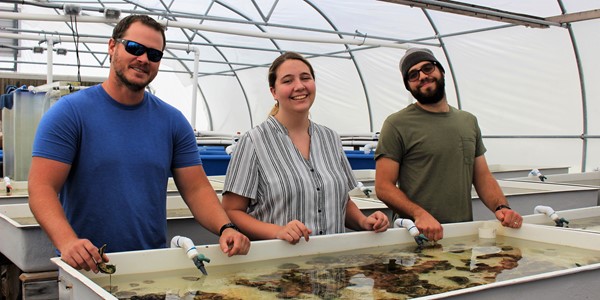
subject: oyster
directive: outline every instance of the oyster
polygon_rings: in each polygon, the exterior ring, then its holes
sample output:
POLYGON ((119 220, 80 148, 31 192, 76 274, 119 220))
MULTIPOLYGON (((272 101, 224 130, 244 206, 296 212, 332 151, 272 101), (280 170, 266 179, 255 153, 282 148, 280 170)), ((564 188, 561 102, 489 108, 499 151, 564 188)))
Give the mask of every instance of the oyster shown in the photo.
MULTIPOLYGON (((101 273, 110 274, 112 274, 116 272, 116 266, 112 264, 107 264, 103 261, 99 261, 101 262, 97 262, 96 264, 98 268, 101 273)), ((107 245, 105 244, 99 249, 99 253, 101 257, 101 260, 104 253, 105 249, 107 245)))

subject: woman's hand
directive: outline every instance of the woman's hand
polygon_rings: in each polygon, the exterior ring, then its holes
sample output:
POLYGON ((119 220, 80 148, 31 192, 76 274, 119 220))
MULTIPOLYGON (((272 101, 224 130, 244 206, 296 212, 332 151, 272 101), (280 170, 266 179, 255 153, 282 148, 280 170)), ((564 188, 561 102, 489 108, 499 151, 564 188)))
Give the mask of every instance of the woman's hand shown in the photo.
POLYGON ((378 232, 383 232, 387 230, 389 226, 389 221, 388 217, 384 213, 380 211, 376 211, 367 217, 362 221, 360 225, 363 230, 366 230, 378 232))
POLYGON ((287 241, 292 244, 297 244, 302 237, 307 241, 309 240, 309 236, 312 232, 312 230, 308 229, 303 223, 297 220, 293 220, 288 223, 279 230, 276 234, 276 238, 287 241))

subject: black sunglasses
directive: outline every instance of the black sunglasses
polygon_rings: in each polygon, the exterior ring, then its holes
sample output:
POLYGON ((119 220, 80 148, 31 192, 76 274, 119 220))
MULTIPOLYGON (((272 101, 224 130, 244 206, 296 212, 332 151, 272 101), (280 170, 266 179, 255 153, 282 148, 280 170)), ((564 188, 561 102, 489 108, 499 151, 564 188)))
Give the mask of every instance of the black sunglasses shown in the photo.
POLYGON ((117 42, 123 44, 126 51, 130 54, 137 56, 144 55, 142 54, 147 53, 148 60, 155 62, 159 62, 162 58, 163 52, 159 50, 147 47, 141 44, 134 41, 122 39, 116 39, 117 42))
POLYGON ((421 66, 421 68, 412 70, 407 74, 408 81, 411 82, 417 81, 420 77, 420 72, 422 72, 426 75, 430 74, 434 71, 436 66, 436 62, 430 62, 432 63, 427 63, 421 66))

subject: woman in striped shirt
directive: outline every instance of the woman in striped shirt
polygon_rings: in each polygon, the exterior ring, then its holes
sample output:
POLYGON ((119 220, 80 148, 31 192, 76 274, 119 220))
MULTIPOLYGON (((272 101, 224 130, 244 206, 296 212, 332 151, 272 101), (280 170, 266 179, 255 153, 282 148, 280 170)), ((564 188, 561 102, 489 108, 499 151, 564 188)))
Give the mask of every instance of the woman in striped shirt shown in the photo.
POLYGON ((309 110, 314 101, 316 93, 313 68, 307 60, 297 53, 287 52, 277 58, 270 67, 268 76, 270 89, 276 103, 267 120, 244 134, 237 144, 228 167, 223 193, 222 203, 230 218, 248 237, 254 240, 269 239, 282 239, 294 244, 302 238, 308 241, 310 235, 320 235, 344 232, 346 227, 355 230, 369 230, 380 232, 387 230, 389 223, 387 216, 379 211, 366 217, 349 197, 348 192, 356 187, 357 183, 342 147, 339 135, 331 129, 313 122, 309 118, 309 110))

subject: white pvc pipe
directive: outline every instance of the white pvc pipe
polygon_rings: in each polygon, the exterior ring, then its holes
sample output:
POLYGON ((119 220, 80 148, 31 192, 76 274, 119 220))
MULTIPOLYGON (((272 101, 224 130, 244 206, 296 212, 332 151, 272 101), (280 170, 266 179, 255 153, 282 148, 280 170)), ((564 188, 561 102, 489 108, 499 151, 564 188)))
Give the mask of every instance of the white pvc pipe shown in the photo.
POLYGON ((199 61, 199 48, 195 47, 191 47, 194 53, 194 61, 192 81, 193 82, 192 93, 192 105, 191 124, 193 129, 196 130, 197 100, 198 83, 199 61))
POLYGON ((201 137, 199 138, 206 137, 220 137, 225 139, 229 139, 233 136, 232 135, 231 133, 220 132, 212 131, 206 131, 200 130, 196 132, 197 137, 201 137))
POLYGON ((226 154, 231 155, 233 153, 235 146, 236 145, 232 144, 228 146, 225 149, 226 154))
POLYGON ((419 235, 420 233, 418 229, 412 220, 403 218, 399 218, 394 221, 394 228, 398 228, 403 227, 407 229, 411 235, 411 236, 415 237, 419 235))
POLYGON ((188 257, 188 258, 192 259, 198 256, 198 253, 195 246, 193 242, 190 238, 184 237, 177 235, 179 236, 174 236, 171 241, 171 248, 178 248, 176 247, 182 248, 188 257))
POLYGON ((377 133, 369 132, 365 132, 361 133, 339 133, 340 138, 343 139, 368 139, 372 140, 378 138, 378 134, 377 133))
MULTIPOLYGON (((25 40, 29 40, 38 41, 45 39, 39 35, 24 34, 2 33, 0 31, 0 38, 13 39, 25 40)), ((110 37, 103 38, 83 37, 79 37, 79 41, 83 43, 107 44, 110 37)), ((187 51, 191 49, 187 45, 173 44, 167 43, 166 48, 170 49, 174 49, 187 51)), ((69 39, 60 39, 61 35, 52 35, 52 37, 57 37, 64 42, 69 39)), ((0 12, 0 16, 3 14, 0 12)))
MULTIPOLYGON (((0 37, 3 38, 12 39, 27 40, 40 41, 46 39, 40 35, 24 34, 4 33, 0 33, 0 37)), ((79 38, 80 42, 90 43, 105 44, 109 43, 108 42, 108 38, 99 38, 85 37, 81 37, 79 38)), ((51 35, 54 37, 61 37, 58 35, 51 35)), ((47 34, 50 35, 50 33, 47 34)), ((2 14, 1 12, 0 15, 2 14)))
MULTIPOLYGON (((191 124, 193 128, 196 128, 197 86, 198 82, 199 62, 199 49, 195 47, 192 47, 175 44, 167 44, 166 48, 189 51, 192 50, 194 53, 194 69, 193 74, 192 107, 191 124)), ((52 37, 47 37, 47 83, 53 83, 53 38, 57 36, 60 42, 60 35, 52 35, 52 37)), ((44 39, 41 36, 37 35, 20 34, 4 33, 0 33, 0 38, 24 40, 28 40, 39 41, 44 39)), ((106 38, 79 37, 78 40, 83 43, 107 44, 110 37, 106 38)), ((2 16, 3 12, 0 12, 0 16, 2 16)), ((78 22, 80 19, 78 16, 78 22)))
POLYGON ((12 189, 11 181, 9 177, 7 176, 3 178, 4 184, 5 184, 6 192, 9 193, 12 189))
POLYGON ((537 169, 533 169, 529 172, 528 177, 536 177, 540 179, 541 181, 545 181, 543 180, 547 178, 537 169))
POLYGON ((558 220, 559 218, 558 214, 550 207, 548 206, 539 205, 534 208, 534 213, 538 214, 542 213, 547 215, 549 217, 554 221, 558 220))
POLYGON ((368 196, 369 193, 372 192, 371 189, 365 186, 364 185, 361 181, 358 181, 357 184, 357 188, 360 188, 358 189, 364 193, 364 194, 368 196))
POLYGON ((226 154, 227 154, 231 155, 235 149, 236 145, 240 138, 240 132, 237 132, 236 134, 232 136, 231 145, 227 146, 225 149, 226 154))
POLYGON ((49 84, 53 82, 53 40, 51 37, 49 39, 48 37, 46 41, 47 45, 47 83, 49 84))
MULTIPOLYGON (((328 38, 312 36, 304 36, 283 34, 262 32, 229 28, 222 26, 213 26, 202 24, 197 24, 166 20, 156 20, 165 27, 195 29, 200 31, 215 32, 219 33, 243 36, 269 39, 319 43, 373 46, 396 48, 408 50, 409 46, 406 44, 400 44, 396 42, 380 42, 372 41, 365 37, 365 39, 354 39, 328 38)), ((42 21, 71 22, 70 16, 64 15, 47 15, 26 13, 4 12, 0 11, 0 19, 21 20, 42 21)), ((118 20, 111 19, 107 19, 103 17, 83 16, 77 16, 77 22, 84 23, 114 23, 118 20)))
POLYGON ((371 142, 373 143, 369 143, 364 146, 363 150, 365 154, 369 154, 371 151, 377 147, 378 142, 371 142))

